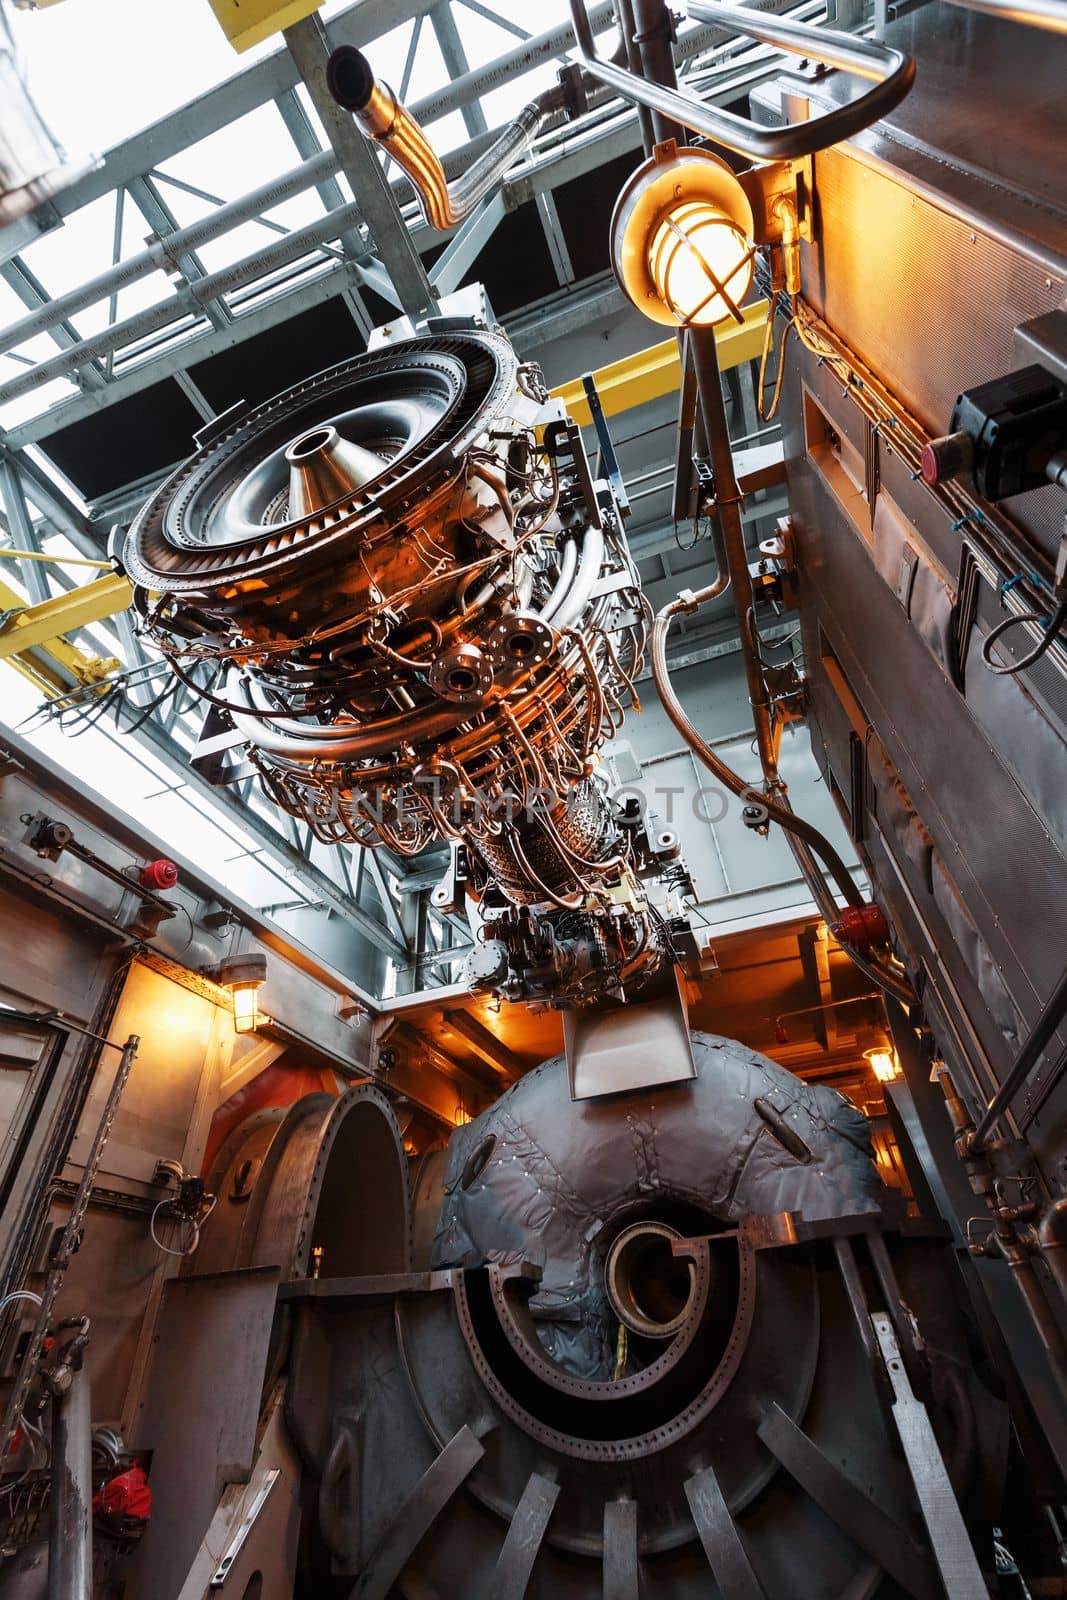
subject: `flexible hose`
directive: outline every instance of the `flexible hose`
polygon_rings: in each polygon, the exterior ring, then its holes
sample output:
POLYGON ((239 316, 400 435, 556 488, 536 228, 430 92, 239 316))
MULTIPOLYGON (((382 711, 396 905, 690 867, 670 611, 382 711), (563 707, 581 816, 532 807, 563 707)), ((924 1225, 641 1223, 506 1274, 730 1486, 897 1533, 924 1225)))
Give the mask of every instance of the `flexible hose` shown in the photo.
POLYGON ((591 526, 585 530, 577 572, 573 584, 563 598, 558 610, 551 617, 552 626, 561 631, 578 623, 581 619, 592 594, 593 587, 599 575, 604 555, 604 537, 601 529, 591 526))
POLYGON ((564 545, 559 573, 554 587, 540 614, 544 623, 551 623, 564 601, 573 583, 578 561, 578 544, 573 538, 564 545))
POLYGON ((801 839, 823 860, 847 902, 855 906, 862 906, 864 902, 842 858, 818 830, 794 813, 788 803, 776 800, 767 795, 754 795, 750 784, 728 766, 702 737, 690 721, 672 687, 666 660, 666 640, 673 617, 683 610, 690 609, 694 601, 680 602, 676 600, 657 613, 652 633, 652 662, 654 679, 663 705, 674 725, 699 758, 725 788, 737 796, 762 807, 768 818, 801 839))
MULTIPOLYGON (((754 795, 750 786, 724 762, 691 723, 671 684, 666 655, 666 642, 671 622, 678 613, 691 610, 726 587, 721 578, 708 588, 670 603, 656 615, 652 633, 651 656, 653 675, 662 704, 673 724, 695 754, 723 786, 738 797, 761 805, 768 820, 776 822, 784 829, 800 869, 823 919, 831 926, 838 920, 839 910, 814 857, 821 858, 848 904, 861 907, 865 902, 841 857, 825 837, 812 825, 796 815, 782 793, 776 800, 764 794, 754 795)), ((906 980, 850 946, 844 948, 865 976, 903 1004, 912 1004, 915 995, 906 980)))
POLYGON ((1033 665, 1045 655, 1067 621, 1067 599, 1060 602, 1050 616, 1045 618, 1038 613, 1028 613, 1010 616, 999 622, 984 639, 981 648, 981 659, 988 670, 997 675, 1014 675, 1033 665), (1028 622, 1041 622, 1044 629, 1044 636, 1032 650, 1019 660, 1000 665, 992 658, 992 647, 1011 627, 1028 622))

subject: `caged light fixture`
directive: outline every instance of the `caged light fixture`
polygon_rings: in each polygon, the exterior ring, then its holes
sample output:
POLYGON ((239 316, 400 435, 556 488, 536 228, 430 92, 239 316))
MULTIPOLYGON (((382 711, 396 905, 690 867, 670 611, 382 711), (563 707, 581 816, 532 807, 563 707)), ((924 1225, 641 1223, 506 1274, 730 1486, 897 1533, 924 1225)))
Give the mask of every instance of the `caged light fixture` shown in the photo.
POLYGON ((686 146, 681 149, 671 140, 656 146, 652 156, 629 177, 617 201, 610 229, 612 266, 618 282, 635 306, 652 320, 670 326, 710 327, 731 318, 743 322, 741 309, 754 271, 753 210, 744 188, 726 162, 706 149, 686 146))
POLYGON ((234 1029, 237 1034, 253 1033, 264 1019, 258 1010, 258 994, 267 977, 266 956, 259 954, 243 954, 224 958, 217 970, 217 982, 230 991, 232 997, 234 1029))
POLYGON ((890 1083, 901 1076, 900 1069, 892 1043, 886 1031, 881 1028, 870 1028, 865 1030, 858 1036, 864 1058, 868 1061, 876 1079, 881 1083, 890 1083))

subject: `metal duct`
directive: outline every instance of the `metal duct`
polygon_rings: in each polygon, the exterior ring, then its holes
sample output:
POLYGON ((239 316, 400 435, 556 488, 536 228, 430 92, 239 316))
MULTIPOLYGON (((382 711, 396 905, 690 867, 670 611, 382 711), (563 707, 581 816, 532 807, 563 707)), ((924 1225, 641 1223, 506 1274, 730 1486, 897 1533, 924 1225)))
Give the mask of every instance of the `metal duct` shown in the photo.
POLYGON ((823 1085, 804 1083, 785 1069, 733 1040, 698 1033, 691 1036, 697 1075, 691 1082, 612 1102, 570 1102, 563 1056, 526 1075, 489 1110, 453 1134, 442 1182, 441 1208, 431 1260, 434 1267, 521 1258, 537 1262, 543 1276, 531 1306, 539 1336, 557 1363, 575 1374, 603 1378, 614 1366, 618 1318, 608 1292, 606 1260, 617 1234, 638 1216, 691 1230, 727 1228, 743 1216, 795 1210, 809 1220, 847 1213, 877 1211, 885 1194, 870 1156, 868 1121, 842 1094, 823 1085), (756 1102, 774 1107, 808 1153, 799 1159, 771 1129, 756 1102))

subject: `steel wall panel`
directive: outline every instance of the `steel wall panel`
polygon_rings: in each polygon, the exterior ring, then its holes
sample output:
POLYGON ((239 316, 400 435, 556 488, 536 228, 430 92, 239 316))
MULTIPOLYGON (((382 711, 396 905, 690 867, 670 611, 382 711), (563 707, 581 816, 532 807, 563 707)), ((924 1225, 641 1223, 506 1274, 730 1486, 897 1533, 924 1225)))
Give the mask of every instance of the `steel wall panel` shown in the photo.
MULTIPOLYGON (((948 676, 944 673, 874 564, 870 545, 807 457, 800 381, 816 384, 815 360, 803 352, 795 356, 787 383, 785 418, 790 490, 799 543, 805 652, 812 683, 813 741, 825 744, 834 778, 843 794, 849 791, 851 757, 823 659, 829 646, 917 808, 989 948, 1018 1009, 1031 1022, 1060 973, 1067 942, 1067 866, 1036 809, 948 676)), ((993 1060, 1005 1067, 1011 1051, 947 939, 944 958, 975 1008, 974 1022, 993 1060)), ((837 390, 833 415, 855 409, 837 390)), ((879 885, 891 901, 897 898, 891 882, 879 885)), ((936 923, 936 908, 926 903, 936 923)))

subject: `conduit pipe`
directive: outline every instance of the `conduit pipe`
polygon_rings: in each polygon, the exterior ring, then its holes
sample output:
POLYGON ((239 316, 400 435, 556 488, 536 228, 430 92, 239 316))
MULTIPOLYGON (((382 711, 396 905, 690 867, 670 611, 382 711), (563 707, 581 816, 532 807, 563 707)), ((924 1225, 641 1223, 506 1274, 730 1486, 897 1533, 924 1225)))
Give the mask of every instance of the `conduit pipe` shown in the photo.
POLYGON ((887 45, 821 27, 814 27, 709 0, 689 0, 688 15, 692 20, 720 27, 873 81, 873 87, 856 100, 809 121, 769 129, 721 108, 710 106, 668 84, 652 82, 598 55, 584 0, 569 0, 582 65, 590 75, 632 103, 645 106, 666 123, 674 121, 725 148, 761 162, 801 158, 853 136, 892 110, 909 90, 916 74, 913 58, 887 45))
POLYGON ((1061 1196, 1047 1208, 1038 1227, 1038 1240, 1041 1251, 1050 1273, 1063 1299, 1067 1304, 1067 1196, 1061 1196))
MULTIPOLYGON (((820 913, 830 927, 838 920, 839 909, 815 857, 823 861, 848 905, 862 906, 863 898, 842 858, 820 831, 793 812, 777 767, 770 698, 752 638, 754 604, 742 516, 742 498, 735 474, 725 412, 714 330, 691 328, 688 334, 714 481, 717 575, 713 583, 695 594, 685 592, 658 612, 651 637, 652 673, 665 710, 690 748, 729 792, 764 809, 767 819, 783 827, 800 871, 820 913), (727 590, 732 589, 765 792, 757 793, 724 762, 693 726, 671 685, 666 656, 666 639, 672 620, 727 590)), ((846 944, 846 951, 869 980, 904 1005, 914 1002, 914 993, 904 976, 846 944)))

